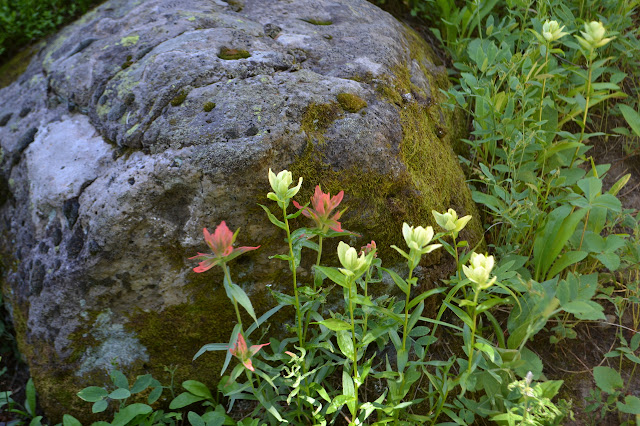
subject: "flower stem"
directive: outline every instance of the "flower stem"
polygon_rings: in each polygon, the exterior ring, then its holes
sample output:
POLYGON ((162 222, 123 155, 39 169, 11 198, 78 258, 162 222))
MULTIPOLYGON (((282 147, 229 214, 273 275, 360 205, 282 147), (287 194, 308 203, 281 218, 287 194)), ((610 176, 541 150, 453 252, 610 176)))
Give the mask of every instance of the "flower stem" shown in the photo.
POLYGON ((408 326, 408 322, 409 318, 408 311, 409 310, 408 306, 410 302, 411 285, 410 282, 412 278, 413 268, 411 268, 409 272, 408 281, 408 288, 406 293, 405 310, 405 315, 404 320, 403 331, 402 350, 405 351, 406 349, 406 340, 409 333, 408 326))
MULTIPOLYGON (((319 234, 318 247, 318 253, 316 262, 316 266, 320 266, 321 258, 322 254, 323 240, 323 236, 319 234)), ((310 323, 311 315, 311 310, 309 310, 306 316, 304 325, 303 340, 306 341, 308 327, 310 323)), ((317 289, 315 277, 314 276, 313 287, 314 295, 317 291, 317 289)), ((315 274, 318 273, 316 268, 315 274)))
POLYGON ((473 308, 472 321, 472 325, 470 341, 469 352, 469 359, 468 364, 467 373, 470 374, 472 370, 473 357, 474 353, 474 348, 476 328, 477 316, 477 303, 480 289, 474 292, 473 308))
POLYGON ((295 303, 297 326, 297 333, 300 346, 304 348, 304 340, 302 324, 302 319, 299 298, 297 286, 297 281, 296 268, 292 244, 291 235, 290 229, 287 216, 286 207, 284 204, 282 207, 285 225, 286 229, 290 260, 289 262, 292 273, 293 287, 294 291, 295 303))
POLYGON ((353 347, 353 372, 354 386, 355 406, 353 414, 352 412, 353 417, 352 421, 354 422, 357 417, 358 411, 358 392, 359 388, 358 381, 358 374, 357 357, 358 351, 355 327, 354 312, 353 299, 355 296, 353 293, 353 288, 357 285, 352 278, 349 284, 349 307, 351 323, 351 328, 353 347))
MULTIPOLYGON (((590 57, 587 61, 588 73, 586 93, 586 100, 581 129, 580 137, 578 142, 582 142, 584 138, 584 132, 586 127, 586 123, 589 106, 590 98, 591 87, 592 71, 591 61, 590 57)), ((572 168, 575 160, 578 154, 580 146, 577 146, 571 162, 569 168, 572 168)), ((590 56, 591 58, 591 51, 590 56)))
MULTIPOLYGON (((231 297, 234 307, 238 323, 240 326, 241 332, 243 332, 243 329, 242 322, 239 310, 237 300, 233 297, 231 297)), ((225 262, 221 262, 221 265, 226 279, 229 284, 229 286, 232 282, 229 269, 225 262)))

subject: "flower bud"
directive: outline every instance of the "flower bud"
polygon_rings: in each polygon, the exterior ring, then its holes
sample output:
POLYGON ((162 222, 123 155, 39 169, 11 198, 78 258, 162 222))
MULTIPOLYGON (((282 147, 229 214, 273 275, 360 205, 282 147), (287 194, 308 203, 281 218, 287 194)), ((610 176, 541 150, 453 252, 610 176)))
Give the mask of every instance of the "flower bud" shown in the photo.
POLYGON ((270 168, 269 170, 269 181, 274 192, 270 192, 267 196, 268 198, 279 202, 283 202, 295 196, 300 189, 303 179, 301 176, 296 187, 289 188, 293 180, 291 172, 284 170, 275 175, 270 168))
POLYGON ((366 257, 364 253, 359 257, 358 256, 355 248, 351 247, 347 244, 341 241, 338 247, 338 256, 340 261, 344 268, 339 270, 346 275, 354 275, 366 265, 367 261, 366 257))

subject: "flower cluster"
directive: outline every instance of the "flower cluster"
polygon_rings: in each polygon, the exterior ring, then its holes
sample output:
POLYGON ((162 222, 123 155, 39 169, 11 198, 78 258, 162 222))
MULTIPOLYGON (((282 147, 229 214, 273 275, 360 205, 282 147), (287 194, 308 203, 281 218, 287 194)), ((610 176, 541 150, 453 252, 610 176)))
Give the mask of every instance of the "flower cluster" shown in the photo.
POLYGON ((326 232, 331 229, 337 232, 346 232, 342 229, 341 224, 338 220, 344 211, 339 211, 332 215, 333 210, 336 209, 343 199, 344 191, 341 191, 333 197, 328 193, 323 193, 320 186, 316 186, 314 194, 311 199, 311 207, 301 205, 294 200, 293 201, 294 206, 300 210, 304 216, 310 218, 315 222, 317 229, 322 232, 326 232))
POLYGON ((245 252, 258 249, 260 247, 247 247, 247 246, 235 248, 232 246, 237 236, 239 229, 233 234, 223 220, 216 228, 213 234, 210 234, 206 228, 203 229, 204 239, 213 252, 213 254, 199 253, 189 259, 204 259, 193 270, 198 273, 204 272, 223 262, 225 263, 245 252))
POLYGON ((251 357, 255 355, 261 348, 270 344, 270 343, 263 344, 259 345, 252 345, 251 347, 247 347, 247 344, 242 334, 239 332, 235 345, 228 350, 232 355, 239 359, 242 364, 250 371, 256 371, 252 364, 251 357))
POLYGON ((601 22, 593 21, 592 22, 584 24, 585 31, 581 31, 582 37, 576 36, 580 44, 585 50, 590 51, 603 46, 610 42, 614 38, 605 38, 606 30, 601 22))
POLYGON ((288 201, 298 193, 301 187, 303 180, 300 176, 297 186, 290 188, 290 186, 293 182, 292 173, 286 170, 281 171, 277 175, 270 170, 268 175, 270 184, 274 192, 269 192, 266 196, 270 199, 277 202, 280 207, 285 207, 288 205, 288 201))
POLYGON ((454 238, 457 238, 458 233, 463 229, 470 220, 473 217, 469 215, 459 218, 456 211, 450 208, 446 213, 439 213, 432 209, 432 213, 435 217, 436 223, 446 231, 453 234, 454 238))
POLYGON ((553 20, 546 20, 543 26, 542 30, 542 34, 545 40, 550 43, 559 39, 568 34, 567 32, 563 32, 565 26, 560 27, 557 21, 553 20))
POLYGON ((465 274, 469 280, 476 284, 477 290, 483 290, 492 286, 495 282, 497 278, 495 276, 491 279, 489 279, 491 271, 494 266, 494 260, 493 256, 489 256, 472 252, 470 259, 470 266, 464 265, 462 267, 465 274))

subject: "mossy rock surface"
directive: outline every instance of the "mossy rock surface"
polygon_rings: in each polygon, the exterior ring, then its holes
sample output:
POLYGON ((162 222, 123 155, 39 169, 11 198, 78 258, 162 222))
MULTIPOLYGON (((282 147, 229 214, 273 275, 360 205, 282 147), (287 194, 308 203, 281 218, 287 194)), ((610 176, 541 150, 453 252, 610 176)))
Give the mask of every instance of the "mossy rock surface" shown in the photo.
MULTIPOLYGON (((297 201, 305 204, 317 184, 333 194, 345 190, 343 227, 361 235, 346 240, 357 248, 375 238, 386 267, 400 262, 390 245, 402 245, 401 224, 435 225, 430 210, 456 209, 460 215, 477 214, 452 147, 464 130, 464 122, 442 105, 448 74, 433 58, 430 48, 416 33, 365 0, 245 0, 241 7, 227 2, 154 0, 154 7, 139 1, 111 0, 69 26, 36 55, 21 76, 0 91, 0 230, 3 258, 3 294, 11 304, 20 346, 31 368, 42 405, 51 421, 58 421, 65 411, 90 422, 90 408, 74 396, 83 386, 108 384, 106 371, 115 364, 131 378, 149 372, 167 384, 166 365, 176 365, 176 383, 191 377, 215 387, 224 354, 210 352, 192 362, 193 355, 206 343, 227 341, 235 320, 232 306, 226 299, 219 270, 196 275, 189 257, 207 250, 201 228, 212 230, 224 219, 231 229, 241 228, 237 244, 262 247, 232 262, 231 275, 249 294, 259 315, 275 305, 268 288, 291 292, 285 264, 268 258, 287 250, 281 231, 270 224, 258 203, 269 205, 267 171, 288 169, 305 180, 297 201), (252 56, 232 59, 217 56, 231 46, 252 56)), ((453 267, 445 256, 433 254, 424 263, 419 288, 427 287, 453 267)), ((268 332, 283 337, 292 313, 284 310, 268 332)), ((481 237, 479 222, 475 218, 461 236, 474 245, 481 237)), ((307 255, 300 272, 301 283, 311 279, 307 255)), ((327 243, 327 263, 335 262, 335 242, 327 243)), ((299 217, 295 226, 311 225, 299 217)))

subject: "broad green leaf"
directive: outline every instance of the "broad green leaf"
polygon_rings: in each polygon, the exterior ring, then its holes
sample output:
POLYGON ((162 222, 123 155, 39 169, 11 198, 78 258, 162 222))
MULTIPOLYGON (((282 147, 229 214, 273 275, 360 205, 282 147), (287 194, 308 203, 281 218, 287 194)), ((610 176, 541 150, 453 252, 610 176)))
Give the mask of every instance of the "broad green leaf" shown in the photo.
POLYGON ((125 426, 129 424, 129 422, 139 415, 145 415, 150 413, 154 410, 148 405, 140 403, 135 403, 126 407, 119 412, 115 414, 112 424, 112 426, 125 426))
POLYGON ((128 381, 126 377, 123 373, 118 370, 115 370, 111 372, 111 378, 116 387, 120 388, 129 389, 129 386, 128 381))
POLYGON ((146 374, 146 375, 139 376, 134 384, 131 389, 132 394, 136 393, 141 392, 147 388, 151 383, 153 379, 151 375, 150 374, 146 374))
POLYGON ((316 266, 314 267, 327 276, 331 281, 345 288, 348 284, 345 275, 341 273, 338 269, 332 267, 316 266))
POLYGON ((82 426, 82 424, 74 417, 68 414, 64 414, 63 417, 63 426, 82 426))
POLYGON ((352 337, 351 333, 343 330, 337 332, 337 342, 340 349, 343 355, 349 359, 352 360, 354 356, 354 349, 352 337))
POLYGON ((190 411, 189 410, 187 417, 189 421, 192 426, 206 426, 206 424, 202 418, 201 416, 194 412, 190 411))
POLYGON ((616 405, 619 411, 624 413, 631 414, 640 415, 640 398, 632 395, 627 395, 625 398, 625 402, 617 401, 616 405))
POLYGON ((636 111, 630 107, 624 104, 617 104, 624 117, 627 122, 632 129, 635 134, 640 137, 640 114, 636 111))
POLYGON ((609 394, 614 394, 616 390, 622 388, 624 385, 623 381, 619 372, 610 367, 606 366, 596 366, 593 372, 595 381, 598 388, 605 392, 609 394))
POLYGON ((571 313, 579 319, 584 320, 602 320, 607 319, 603 313, 603 309, 602 305, 592 301, 588 301, 576 300, 563 305, 560 307, 565 311, 571 313))
POLYGON ((83 389, 76 395, 83 400, 89 402, 95 402, 103 399, 109 394, 106 390, 100 387, 92 386, 83 389))
POLYGON ((151 404, 155 403, 160 397, 162 395, 163 389, 161 386, 158 386, 153 389, 150 393, 148 397, 148 403, 151 404))
POLYGON ((201 396, 195 395, 189 392, 183 392, 171 401, 169 408, 172 409, 179 409, 194 403, 205 400, 205 398, 201 396))
POLYGON ((348 323, 344 321, 340 320, 336 318, 329 318, 318 323, 323 325, 333 331, 347 330, 351 330, 351 325, 348 323))
POLYGON ((106 410, 108 406, 108 402, 105 398, 101 400, 97 401, 92 405, 92 413, 98 413, 102 412, 106 410))
POLYGON ((213 400, 213 397, 210 391, 206 385, 198 381, 192 380, 187 380, 182 383, 182 385, 186 390, 195 395, 205 398, 209 400, 213 400))
POLYGON ((122 388, 118 388, 112 392, 108 395, 109 398, 118 400, 121 399, 125 399, 131 396, 131 392, 127 389, 122 388))

